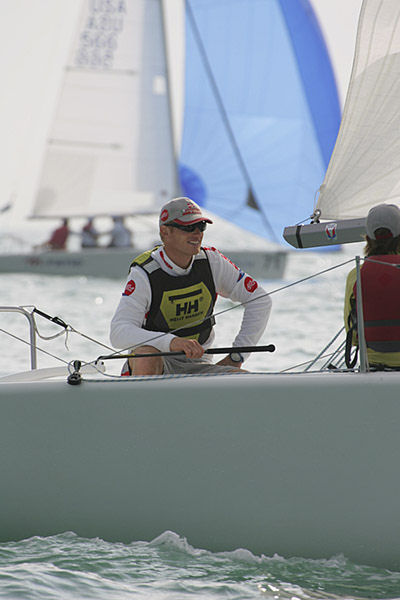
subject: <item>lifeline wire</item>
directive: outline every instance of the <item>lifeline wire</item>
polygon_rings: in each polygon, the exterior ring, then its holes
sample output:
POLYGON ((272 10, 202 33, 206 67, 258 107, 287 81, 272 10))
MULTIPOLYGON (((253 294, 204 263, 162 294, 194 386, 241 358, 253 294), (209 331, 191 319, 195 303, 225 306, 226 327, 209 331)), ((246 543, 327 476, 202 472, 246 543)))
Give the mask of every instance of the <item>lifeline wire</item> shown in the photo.
MULTIPOLYGON (((55 359, 68 365, 69 363, 63 359, 37 346, 35 346, 36 350, 37 350, 55 359)), ((0 332, 2 332, 19 341, 31 347, 31 343, 5 330, 0 328, 0 332)))
MULTIPOLYGON (((74 361, 67 361, 45 350, 38 346, 35 346, 36 350, 61 362, 67 365, 68 370, 71 374, 73 368, 72 365, 74 361)), ((31 347, 31 343, 1 328, 0 327, 0 332, 4 333, 13 338, 31 347)), ((95 364, 91 365, 101 374, 105 374, 95 364)), ((92 364, 93 360, 92 362, 82 362, 82 365, 92 364)), ((78 333, 80 332, 75 332, 78 333)), ((57 336, 52 336, 55 337, 57 336)), ((82 336, 85 337, 87 336, 82 336)), ((94 341, 96 340, 91 340, 94 341)))
MULTIPOLYGON (((338 264, 296 281, 275 289, 258 298, 252 298, 244 302, 227 308, 215 313, 214 318, 227 312, 255 301, 263 297, 274 294, 309 280, 323 274, 346 265, 354 261, 356 259, 350 259, 342 263, 338 264)), ((112 351, 112 355, 116 355, 128 351, 132 352, 137 346, 129 346, 124 349, 116 351, 112 348, 80 332, 69 325, 67 325, 67 329, 107 349, 112 351)), ((66 361, 39 347, 36 347, 39 351, 68 365, 70 365, 72 361, 66 361)), ((53 339, 67 332, 66 330, 48 338, 41 335, 37 329, 36 322, 35 323, 35 329, 37 334, 43 339, 53 339)), ((0 328, 0 331, 30 346, 30 343, 0 328)), ((142 342, 140 346, 162 337, 167 334, 163 333, 158 336, 151 338, 146 342, 142 342)), ((174 333, 184 328, 177 328, 169 333, 174 333)), ((84 364, 95 364, 98 359, 84 364)), ((24 307, 35 308, 34 306, 30 305, 24 307)), ((202 321, 197 322, 201 323, 202 321)))
MULTIPOLYGON (((304 282, 313 278, 341 267, 353 262, 356 259, 352 258, 344 262, 325 269, 314 274, 303 278, 266 293, 264 295, 257 298, 252 298, 242 303, 224 309, 214 314, 214 318, 234 309, 238 308, 267 296, 280 292, 293 286, 304 282)), ((121 350, 115 351, 111 354, 118 354, 130 351, 132 352, 135 348, 146 344, 163 337, 167 333, 163 333, 158 336, 150 338, 146 341, 136 346, 129 346, 121 350)), ((169 332, 173 334, 178 331, 185 328, 181 327, 169 332)), ((191 325, 199 324, 204 321, 197 321, 191 325)))

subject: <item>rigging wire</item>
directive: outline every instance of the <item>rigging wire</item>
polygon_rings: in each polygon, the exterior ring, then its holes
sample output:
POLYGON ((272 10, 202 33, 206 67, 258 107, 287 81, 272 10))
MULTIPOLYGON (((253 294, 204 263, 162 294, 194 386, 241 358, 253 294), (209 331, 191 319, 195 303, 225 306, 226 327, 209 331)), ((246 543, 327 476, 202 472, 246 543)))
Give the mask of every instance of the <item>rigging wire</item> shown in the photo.
MULTIPOLYGON (((36 350, 37 350, 67 365, 69 364, 69 362, 45 350, 37 346, 35 346, 36 350)), ((31 347, 31 343, 16 335, 1 328, 0 327, 0 332, 4 333, 9 336, 31 347)))
MULTIPOLYGON (((226 308, 214 313, 214 317, 217 317, 230 311, 244 306, 261 298, 277 293, 294 286, 341 267, 353 262, 355 259, 353 258, 346 261, 322 270, 318 272, 275 289, 257 298, 252 298, 244 302, 226 308)), ((163 332, 158 335, 136 345, 127 347, 123 349, 113 352, 113 354, 117 354, 135 350, 135 348, 148 344, 155 340, 162 338, 167 334, 163 332)), ((173 334, 185 327, 180 327, 167 333, 173 334)), ((201 324, 202 319, 191 324, 191 326, 201 324)))
MULTIPOLYGON (((45 313, 39 311, 32 305, 24 306, 22 308, 30 308, 32 313, 35 312, 64 328, 64 331, 49 337, 44 336, 40 334, 35 323, 35 331, 41 339, 47 340, 54 339, 62 335, 72 332, 90 341, 111 351, 111 356, 124 353, 128 351, 132 352, 136 348, 166 335, 164 332, 159 335, 137 345, 133 346, 129 346, 121 350, 117 350, 77 330, 63 321, 58 317, 51 317, 45 313)), ((232 310, 242 307, 263 297, 272 295, 290 288, 353 262, 356 259, 352 258, 336 265, 329 267, 318 272, 282 286, 264 294, 256 298, 251 298, 246 301, 221 310, 215 313, 214 317, 220 316, 232 310)), ((41 348, 36 345, 37 350, 54 358, 67 365, 71 365, 71 361, 66 361, 41 348)), ((25 340, 5 330, 0 328, 0 331, 30 346, 31 344, 25 340)), ((338 336, 339 332, 322 352, 324 352, 338 336)), ((98 359, 93 360, 84 364, 91 364, 95 366, 98 359)), ((173 334, 184 328, 182 327, 169 332, 173 334)), ((293 367, 280 372, 294 369, 296 367, 293 367)), ((310 363, 307 361, 298 366, 310 363)))

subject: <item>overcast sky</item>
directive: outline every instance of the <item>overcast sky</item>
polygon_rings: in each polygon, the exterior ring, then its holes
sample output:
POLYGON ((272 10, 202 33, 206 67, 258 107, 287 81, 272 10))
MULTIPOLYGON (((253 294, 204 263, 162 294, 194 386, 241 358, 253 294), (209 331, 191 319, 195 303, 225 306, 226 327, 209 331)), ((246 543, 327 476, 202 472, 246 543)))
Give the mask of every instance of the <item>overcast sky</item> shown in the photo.
POLYGON ((359 13, 361 8, 362 0, 311 0, 313 6, 324 33, 326 41, 335 70, 340 96, 344 100, 351 71, 359 13))
MULTIPOLYGON (((0 71, 1 83, 0 106, 0 129, 2 140, 0 148, 0 207, 7 203, 13 193, 24 194, 23 189, 33 185, 33 179, 40 168, 40 156, 38 152, 33 152, 48 125, 48 117, 51 113, 58 87, 60 57, 66 56, 71 39, 71 31, 78 14, 81 0, 0 0, 0 71)), ((351 69, 357 23, 362 0, 311 0, 324 33, 336 74, 341 99, 344 100, 351 69)))

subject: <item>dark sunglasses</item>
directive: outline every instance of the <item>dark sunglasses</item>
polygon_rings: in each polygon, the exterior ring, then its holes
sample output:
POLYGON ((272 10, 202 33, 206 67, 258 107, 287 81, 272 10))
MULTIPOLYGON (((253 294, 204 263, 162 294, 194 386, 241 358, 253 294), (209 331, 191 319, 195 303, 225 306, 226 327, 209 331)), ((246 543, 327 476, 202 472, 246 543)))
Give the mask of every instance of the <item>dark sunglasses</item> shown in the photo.
POLYGON ((201 231, 199 232, 204 232, 207 226, 207 222, 205 221, 202 221, 188 225, 182 225, 175 223, 171 223, 166 226, 171 227, 173 227, 185 232, 189 233, 194 232, 197 227, 201 231))

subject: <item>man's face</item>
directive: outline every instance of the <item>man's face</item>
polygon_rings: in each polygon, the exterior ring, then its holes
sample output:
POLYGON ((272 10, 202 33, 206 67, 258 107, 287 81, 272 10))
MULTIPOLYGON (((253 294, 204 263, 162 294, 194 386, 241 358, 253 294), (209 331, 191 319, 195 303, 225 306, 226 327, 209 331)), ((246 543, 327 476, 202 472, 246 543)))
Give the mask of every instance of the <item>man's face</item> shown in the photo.
POLYGON ((183 262, 189 264, 192 257, 193 256, 199 253, 204 233, 197 227, 191 232, 184 231, 175 227, 163 225, 161 228, 164 245, 167 253, 173 261, 180 265, 183 262))

